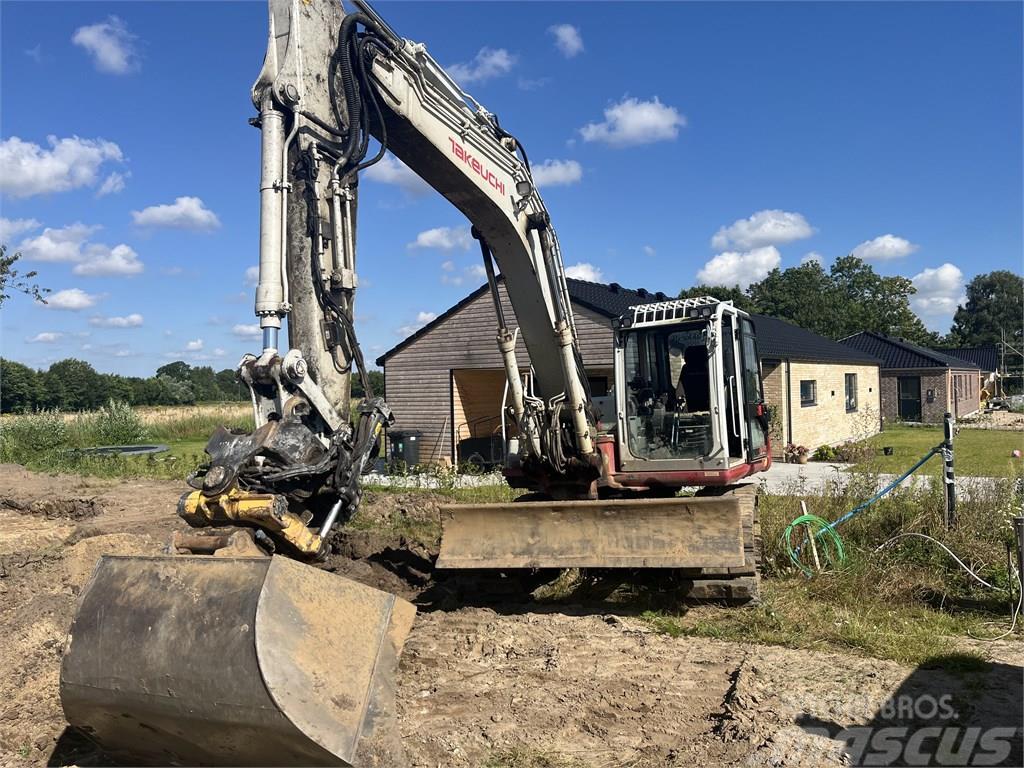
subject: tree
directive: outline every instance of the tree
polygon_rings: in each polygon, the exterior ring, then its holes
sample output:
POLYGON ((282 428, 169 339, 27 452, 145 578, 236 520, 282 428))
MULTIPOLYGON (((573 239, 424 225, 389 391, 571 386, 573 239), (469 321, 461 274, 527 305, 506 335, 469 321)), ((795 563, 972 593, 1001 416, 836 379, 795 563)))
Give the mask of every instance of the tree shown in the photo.
POLYGON ((10 256, 7 255, 7 246, 0 243, 0 305, 10 297, 9 291, 14 290, 27 294, 36 300, 45 303, 44 294, 51 292, 45 288, 40 288, 37 284, 28 282, 38 274, 34 271, 30 271, 21 275, 13 266, 22 256, 19 251, 10 256))
POLYGON ((197 401, 192 386, 189 382, 179 380, 167 375, 157 375, 154 380, 160 388, 159 392, 160 404, 193 404, 197 401))
POLYGON ((999 270, 975 276, 966 287, 966 304, 958 307, 954 316, 950 339, 955 345, 976 346, 1001 343, 1001 330, 1007 342, 1020 349, 1024 340, 1024 329, 1021 322, 1024 317, 1024 278, 1007 270, 999 270))
POLYGON ((135 404, 133 398, 134 390, 129 378, 115 374, 99 374, 100 383, 100 387, 102 391, 102 402, 107 402, 111 400, 135 404))
POLYGON ((679 292, 678 298, 682 299, 712 296, 722 301, 731 301, 739 308, 749 312, 757 311, 755 304, 748 294, 737 286, 728 287, 724 286, 711 286, 702 284, 679 292))
POLYGON ((191 366, 184 362, 179 360, 159 367, 156 372, 156 377, 166 376, 181 382, 190 382, 191 378, 191 366))
POLYGON ((835 335, 835 313, 831 298, 833 287, 831 278, 818 263, 813 261, 787 270, 774 269, 761 281, 750 286, 749 291, 750 297, 760 313, 785 320, 799 326, 830 337, 835 335))
POLYGON ((223 369, 215 374, 219 392, 222 399, 229 400, 247 400, 249 395, 245 384, 238 380, 236 371, 232 369, 223 369))
POLYGON ((103 403, 106 396, 103 390, 101 377, 88 362, 70 358, 52 364, 42 378, 45 403, 48 407, 54 407, 71 410, 91 410, 103 403))
POLYGON ((744 292, 738 289, 702 286, 682 292, 681 297, 710 294, 720 298, 732 298, 740 308, 779 318, 827 337, 837 339, 862 331, 874 331, 901 337, 920 344, 937 344, 938 336, 927 329, 910 308, 909 298, 916 291, 908 278, 880 276, 874 269, 859 258, 848 256, 837 259, 827 274, 817 262, 811 262, 784 270, 774 269, 761 281, 753 284, 744 292))
POLYGON ((216 376, 211 366, 198 366, 190 369, 189 378, 196 400, 200 402, 206 402, 215 401, 220 399, 220 390, 218 386, 216 376))
MULTIPOLYGON (((379 397, 383 396, 384 392, 384 372, 376 370, 370 370, 367 372, 370 385, 373 391, 374 396, 379 397)), ((353 374, 351 378, 351 392, 353 397, 360 398, 366 396, 360 378, 357 374, 353 374)))
POLYGON ((900 276, 883 277, 861 259, 853 256, 846 256, 836 260, 832 266, 830 275, 834 291, 829 298, 833 303, 832 311, 836 318, 836 329, 831 335, 836 339, 862 331, 873 331, 903 338, 922 345, 936 345, 939 341, 938 335, 928 330, 910 307, 909 299, 916 291, 911 280, 900 276))
POLYGON ((38 408, 41 403, 41 395, 39 375, 36 371, 20 363, 0 358, 0 412, 7 413, 13 413, 28 412, 38 408))

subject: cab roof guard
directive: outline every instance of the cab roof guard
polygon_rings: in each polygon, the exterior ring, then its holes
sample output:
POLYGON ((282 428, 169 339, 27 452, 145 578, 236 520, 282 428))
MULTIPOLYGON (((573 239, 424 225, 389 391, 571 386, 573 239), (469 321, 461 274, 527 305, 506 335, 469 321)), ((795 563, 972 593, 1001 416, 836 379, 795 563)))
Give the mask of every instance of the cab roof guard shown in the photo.
POLYGON ((656 325, 700 318, 708 318, 715 314, 719 305, 737 314, 741 311, 735 308, 732 301, 721 301, 713 297, 705 296, 652 303, 633 306, 614 323, 615 328, 626 328, 638 325, 656 325))

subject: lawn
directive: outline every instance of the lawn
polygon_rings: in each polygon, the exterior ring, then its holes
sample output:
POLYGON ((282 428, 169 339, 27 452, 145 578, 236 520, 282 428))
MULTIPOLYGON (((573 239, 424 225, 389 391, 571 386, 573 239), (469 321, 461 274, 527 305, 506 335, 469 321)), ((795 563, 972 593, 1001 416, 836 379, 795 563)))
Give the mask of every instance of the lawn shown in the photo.
MULTIPOLYGON (((1011 457, 1011 453, 1015 448, 1024 451, 1024 432, 962 428, 954 439, 954 465, 956 474, 967 476, 1016 477, 1024 475, 1024 459, 1011 457)), ((943 440, 943 427, 911 427, 893 424, 867 441, 877 452, 875 457, 858 465, 859 470, 897 474, 909 468, 931 448, 943 440), (882 447, 893 447, 892 456, 882 455, 882 447)), ((941 457, 931 459, 921 470, 930 474, 941 474, 941 457)))

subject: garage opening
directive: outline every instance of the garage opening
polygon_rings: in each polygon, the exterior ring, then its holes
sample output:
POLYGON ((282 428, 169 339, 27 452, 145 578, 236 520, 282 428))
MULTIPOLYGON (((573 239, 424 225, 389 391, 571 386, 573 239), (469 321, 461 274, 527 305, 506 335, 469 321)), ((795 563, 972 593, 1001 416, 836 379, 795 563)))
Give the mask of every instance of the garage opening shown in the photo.
POLYGON ((452 370, 453 450, 453 460, 457 465, 468 463, 483 469, 489 469, 501 464, 504 459, 504 445, 502 435, 503 420, 506 437, 518 434, 511 419, 503 419, 502 404, 505 393, 505 376, 503 370, 462 369, 452 370))

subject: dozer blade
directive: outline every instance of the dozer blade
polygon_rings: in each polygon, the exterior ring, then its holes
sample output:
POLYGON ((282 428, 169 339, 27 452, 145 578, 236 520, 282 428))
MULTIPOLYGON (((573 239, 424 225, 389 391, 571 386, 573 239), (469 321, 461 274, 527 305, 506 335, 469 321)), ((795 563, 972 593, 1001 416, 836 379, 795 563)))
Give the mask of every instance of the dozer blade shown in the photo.
POLYGON ((753 504, 753 497, 729 495, 718 497, 678 497, 657 499, 531 502, 504 504, 469 504, 441 507, 443 533, 437 567, 455 569, 518 568, 723 568, 743 566, 745 561, 741 515, 744 504, 753 504))
POLYGON ((220 557, 198 556, 136 557, 103 556, 84 591, 71 629, 61 669, 60 694, 67 721, 90 735, 112 757, 132 764, 239 765, 349 765, 384 729, 373 730, 393 714, 394 676, 398 655, 414 619, 415 607, 391 595, 283 557, 220 557))

